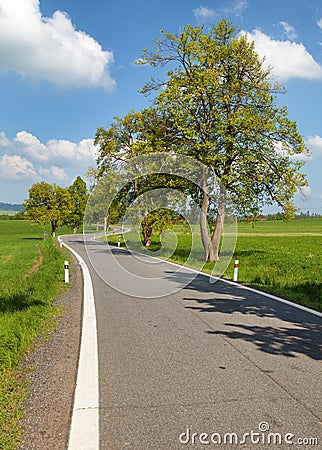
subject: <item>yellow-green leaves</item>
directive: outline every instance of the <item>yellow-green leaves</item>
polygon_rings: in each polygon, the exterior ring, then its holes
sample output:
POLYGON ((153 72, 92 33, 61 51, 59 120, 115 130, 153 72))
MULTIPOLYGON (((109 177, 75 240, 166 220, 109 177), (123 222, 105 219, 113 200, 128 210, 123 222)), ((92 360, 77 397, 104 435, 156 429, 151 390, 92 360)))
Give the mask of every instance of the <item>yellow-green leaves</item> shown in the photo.
POLYGON ((224 19, 209 29, 187 25, 178 36, 163 32, 163 39, 158 40, 156 52, 144 53, 148 61, 160 66, 171 63, 171 68, 160 92, 161 81, 153 81, 146 87, 146 91, 155 92, 157 108, 170 117, 176 133, 180 137, 177 151, 186 153, 210 167, 229 189, 239 205, 238 197, 243 199, 243 210, 248 203, 250 211, 257 205, 267 202, 275 201, 286 211, 292 211, 291 205, 294 192, 305 183, 305 176, 297 176, 303 163, 295 160, 294 156, 307 152, 304 142, 297 129, 297 124, 287 117, 287 108, 278 105, 277 96, 285 92, 284 88, 277 83, 272 83, 270 79, 270 69, 263 66, 263 59, 256 53, 254 45, 244 36, 236 33, 234 27, 228 20, 224 19))

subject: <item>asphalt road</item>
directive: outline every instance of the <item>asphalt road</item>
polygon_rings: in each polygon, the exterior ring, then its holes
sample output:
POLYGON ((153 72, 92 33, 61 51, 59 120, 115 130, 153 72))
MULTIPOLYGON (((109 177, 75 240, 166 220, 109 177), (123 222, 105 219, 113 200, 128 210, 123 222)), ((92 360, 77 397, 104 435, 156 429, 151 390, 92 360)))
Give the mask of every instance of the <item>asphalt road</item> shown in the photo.
POLYGON ((293 448, 322 449, 322 388, 322 318, 235 285, 219 281, 212 284, 207 276, 199 275, 185 287, 180 287, 189 271, 176 272, 174 266, 164 263, 156 263, 147 257, 139 258, 121 250, 107 251, 104 245, 90 240, 87 244, 91 260, 99 273, 91 265, 81 237, 75 236, 63 239, 82 256, 88 264, 93 282, 96 308, 99 366, 100 448, 104 450, 158 450, 214 448, 268 448, 289 449, 292 441, 293 448), (145 298, 133 297, 126 294, 132 285, 134 293, 145 288, 139 278, 143 276, 152 279, 145 282, 147 293, 145 298), (115 260, 136 276, 128 278, 116 268, 115 260), (152 284, 155 295, 171 290, 171 294, 161 297, 150 296, 152 284), (110 287, 102 278, 110 279, 117 289, 110 287))

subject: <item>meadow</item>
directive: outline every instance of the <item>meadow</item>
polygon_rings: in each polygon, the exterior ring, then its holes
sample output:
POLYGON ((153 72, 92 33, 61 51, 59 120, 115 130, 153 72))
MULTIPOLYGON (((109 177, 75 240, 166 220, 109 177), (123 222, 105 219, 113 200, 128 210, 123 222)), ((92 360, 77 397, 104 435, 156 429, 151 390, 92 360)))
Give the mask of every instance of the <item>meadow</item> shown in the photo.
POLYGON ((59 292, 66 288, 63 284, 63 262, 66 257, 55 245, 47 230, 42 227, 33 225, 26 221, 0 220, 0 227, 0 449, 5 450, 17 448, 21 437, 21 429, 19 421, 22 416, 22 402, 28 391, 27 383, 22 381, 19 363, 31 347, 37 336, 44 336, 53 331, 55 324, 54 318, 62 315, 62 310, 53 304, 59 292))
MULTIPOLYGON (((238 229, 238 239, 234 257, 239 260, 239 281, 243 283, 285 298, 312 308, 322 310, 322 218, 313 218, 311 219, 295 219, 287 223, 280 221, 259 222, 253 228, 251 224, 240 223, 238 229)), ((230 279, 233 275, 233 260, 225 274, 230 279)))
MULTIPOLYGON (((288 222, 278 221, 262 221, 254 223, 239 222, 236 247, 229 265, 223 274, 223 278, 233 280, 234 263, 235 259, 239 260, 238 282, 318 310, 322 310, 322 218, 307 218, 305 219, 294 219, 288 222)), ((177 237, 177 247, 172 255, 164 258, 182 265, 187 261, 191 246, 191 236, 181 224, 173 227, 177 237)), ((154 234, 151 248, 159 257, 160 237, 154 234)), ((203 272, 213 273, 215 263, 207 263, 203 265, 203 272)), ((135 250, 135 245, 132 241, 131 235, 125 235, 127 245, 135 250)), ((200 268, 200 261, 190 260, 189 265, 195 268, 200 268)), ((108 242, 115 245, 119 236, 108 236, 108 242)), ((204 258, 201 253, 197 259, 204 258)), ((122 238, 122 245, 125 245, 122 238)))

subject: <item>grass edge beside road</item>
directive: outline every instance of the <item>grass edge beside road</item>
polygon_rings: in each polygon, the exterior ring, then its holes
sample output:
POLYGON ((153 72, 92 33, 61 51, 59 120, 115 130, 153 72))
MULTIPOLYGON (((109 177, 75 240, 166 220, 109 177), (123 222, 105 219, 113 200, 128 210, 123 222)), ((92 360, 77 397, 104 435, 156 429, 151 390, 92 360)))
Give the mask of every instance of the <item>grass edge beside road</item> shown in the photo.
MULTIPOLYGON (((49 339, 56 327, 58 318, 63 314, 62 308, 55 305, 54 303, 58 295, 69 288, 63 284, 64 269, 63 263, 68 252, 58 248, 52 238, 43 239, 39 238, 36 229, 32 233, 30 238, 17 237, 17 246, 21 245, 21 250, 29 253, 31 246, 29 241, 28 248, 24 246, 26 239, 32 240, 34 246, 39 246, 43 255, 41 262, 33 271, 26 267, 25 273, 26 278, 17 279, 13 273, 13 280, 8 280, 8 284, 1 290, 0 339, 1 354, 0 361, 0 449, 5 450, 11 450, 18 447, 22 434, 20 420, 23 414, 23 403, 28 393, 28 383, 20 364, 26 354, 31 351, 36 342, 49 339)), ((11 236, 13 243, 15 238, 11 236)))

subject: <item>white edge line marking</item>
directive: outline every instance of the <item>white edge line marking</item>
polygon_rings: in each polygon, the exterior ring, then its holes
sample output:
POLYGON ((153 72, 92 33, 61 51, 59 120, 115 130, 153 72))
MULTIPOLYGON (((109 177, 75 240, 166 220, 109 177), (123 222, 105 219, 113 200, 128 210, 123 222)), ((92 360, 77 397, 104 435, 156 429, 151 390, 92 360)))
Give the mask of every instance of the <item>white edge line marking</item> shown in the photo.
MULTIPOLYGON (((287 300, 262 291, 257 290, 253 288, 222 278, 213 276, 204 272, 199 271, 195 269, 191 268, 169 261, 158 258, 151 255, 147 255, 161 262, 183 268, 187 270, 209 278, 209 283, 214 283, 218 280, 236 287, 253 292, 276 301, 286 304, 289 306, 299 309, 322 318, 322 313, 318 311, 309 308, 292 302, 287 300)), ((133 251, 123 247, 119 247, 118 250, 122 250, 127 251, 131 253, 136 253, 148 256, 136 251, 133 251)), ((100 241, 96 241, 105 244, 107 243, 100 241)), ((97 240, 94 237, 93 240, 97 240)), ((114 247, 113 245, 109 247, 114 247)))
POLYGON ((69 251, 75 255, 81 267, 83 275, 83 293, 84 297, 83 304, 83 310, 82 329, 77 378, 69 439, 68 450, 97 450, 99 447, 99 396, 98 373, 98 357, 96 317, 93 288, 91 278, 88 267, 82 257, 74 250, 62 241, 60 237, 58 239, 69 251))

